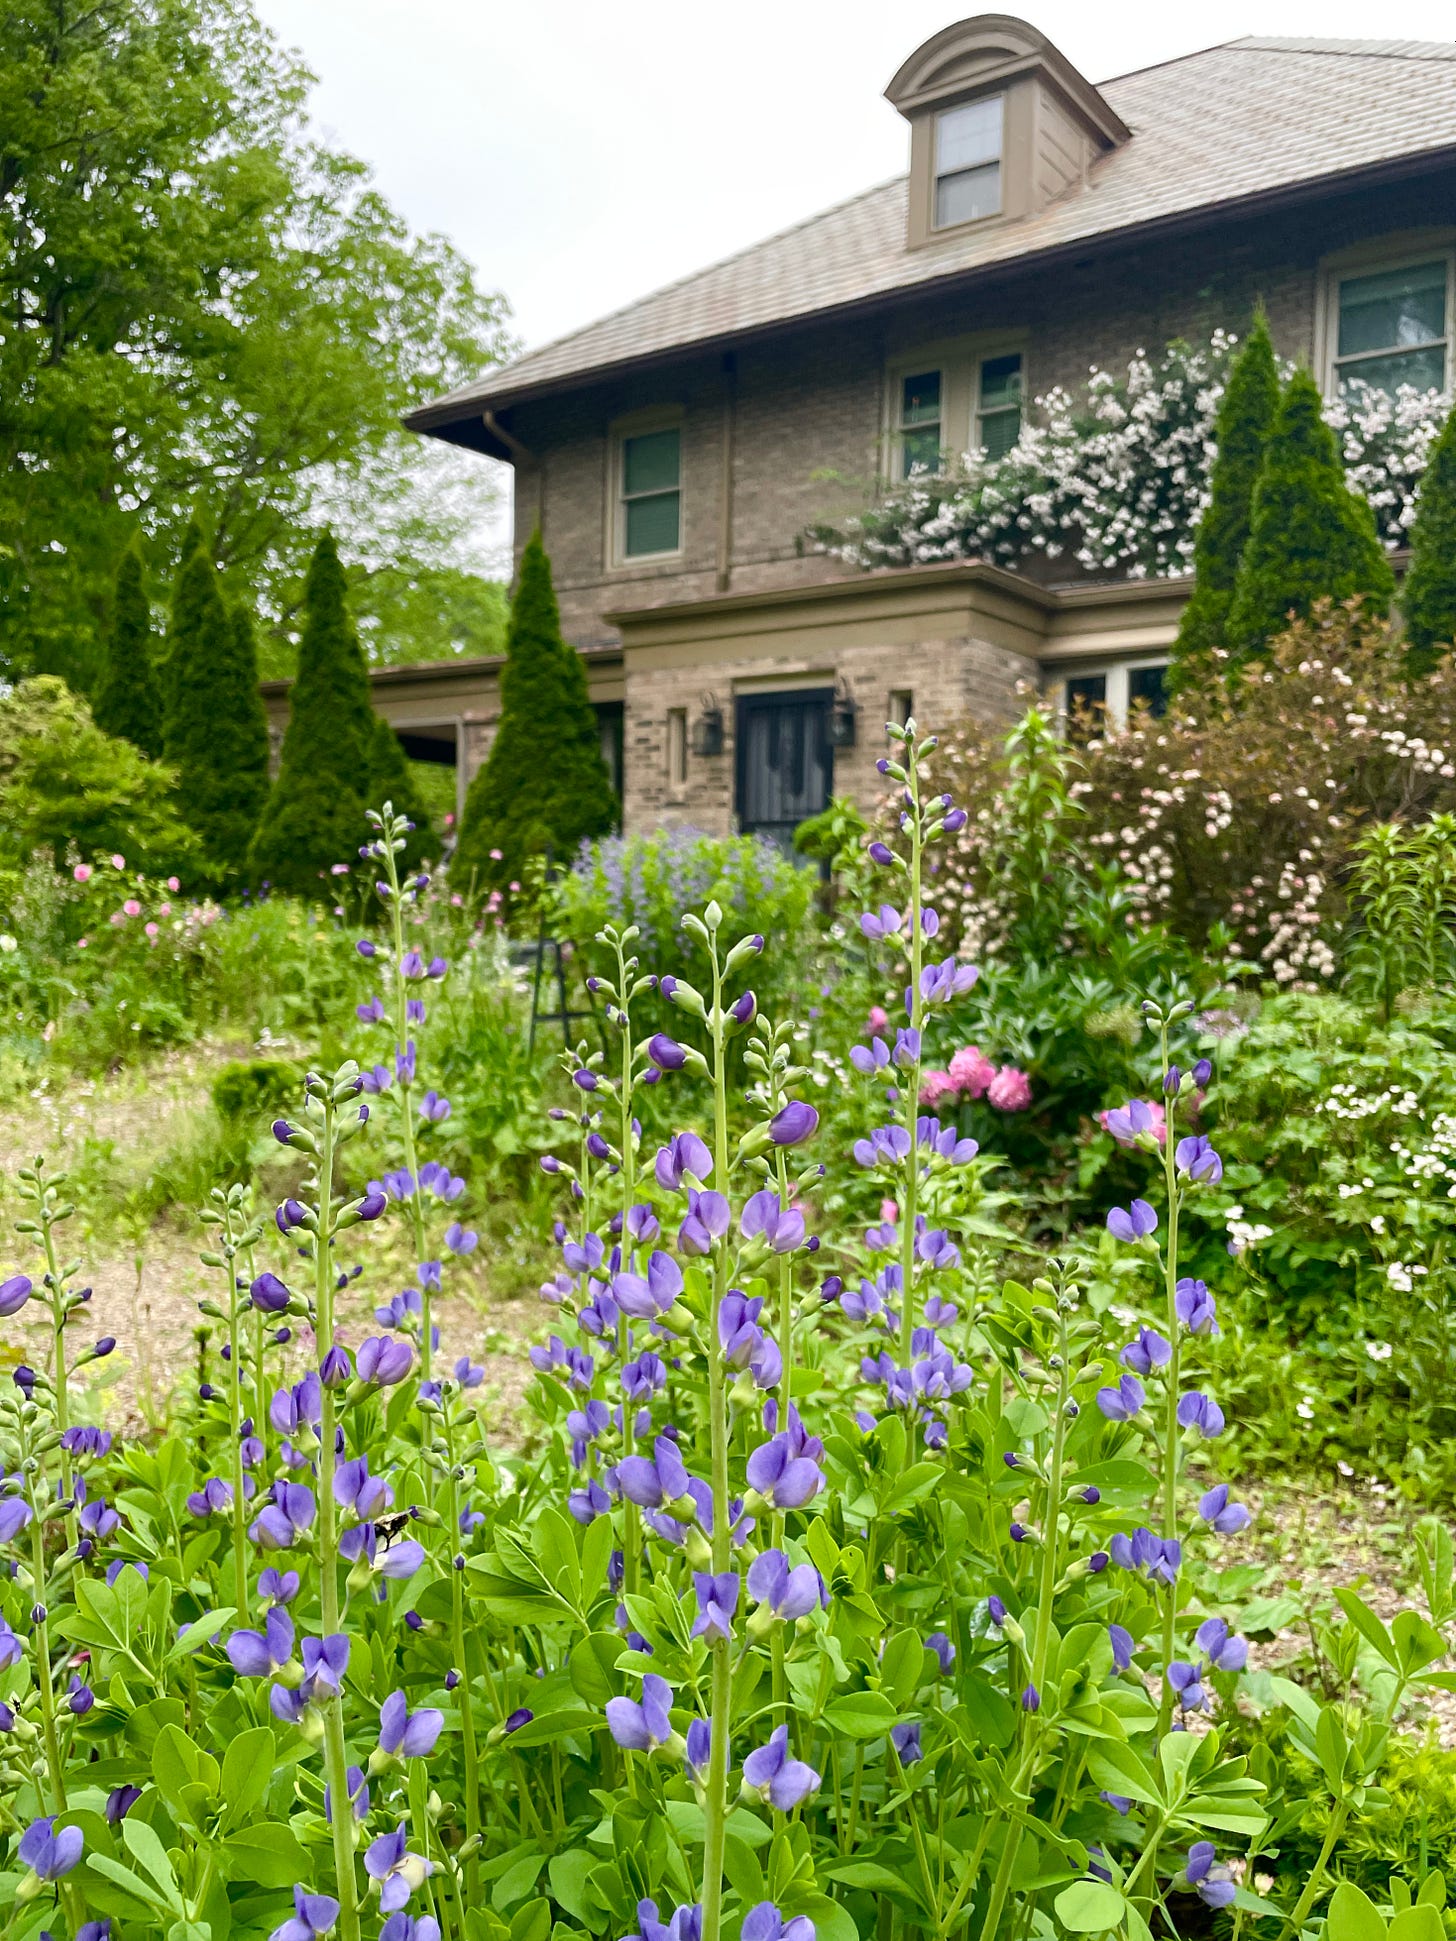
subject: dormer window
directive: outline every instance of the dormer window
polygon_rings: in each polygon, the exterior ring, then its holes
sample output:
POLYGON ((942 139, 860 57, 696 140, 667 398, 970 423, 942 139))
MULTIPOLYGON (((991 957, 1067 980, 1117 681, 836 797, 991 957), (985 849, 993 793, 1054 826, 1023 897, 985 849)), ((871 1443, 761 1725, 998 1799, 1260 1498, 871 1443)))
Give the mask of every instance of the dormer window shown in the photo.
POLYGON ((998 95, 964 103, 938 113, 935 122, 936 161, 934 227, 947 228, 1001 213, 1001 164, 1004 124, 1004 96, 998 95))
POLYGON ((1023 219, 1084 182, 1099 157, 1130 137, 1130 130, 1094 87, 1036 30, 1008 15, 988 14, 957 22, 926 41, 900 68, 885 93, 910 124, 911 150, 907 213, 907 243, 911 248, 952 242, 972 225, 1023 219))

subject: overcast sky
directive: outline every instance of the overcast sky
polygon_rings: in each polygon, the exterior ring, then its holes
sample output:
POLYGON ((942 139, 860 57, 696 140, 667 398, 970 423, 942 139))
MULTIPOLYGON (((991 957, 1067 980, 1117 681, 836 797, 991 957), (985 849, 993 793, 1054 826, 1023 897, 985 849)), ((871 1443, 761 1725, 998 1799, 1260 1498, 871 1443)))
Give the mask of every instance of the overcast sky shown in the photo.
MULTIPOLYGON (((512 305, 519 337, 533 347, 903 170, 908 130, 881 93, 900 62, 925 38, 959 17, 954 0, 737 1, 726 7, 693 0, 289 0, 255 0, 261 15, 319 76, 314 113, 330 134, 375 167, 380 187, 414 226, 445 231, 512 305)), ((1228 8, 1045 0, 1027 15, 1094 82, 1246 33, 1360 37, 1389 26, 1407 38, 1451 39, 1451 0, 1407 0, 1396 19, 1349 0, 1237 0, 1228 8)))

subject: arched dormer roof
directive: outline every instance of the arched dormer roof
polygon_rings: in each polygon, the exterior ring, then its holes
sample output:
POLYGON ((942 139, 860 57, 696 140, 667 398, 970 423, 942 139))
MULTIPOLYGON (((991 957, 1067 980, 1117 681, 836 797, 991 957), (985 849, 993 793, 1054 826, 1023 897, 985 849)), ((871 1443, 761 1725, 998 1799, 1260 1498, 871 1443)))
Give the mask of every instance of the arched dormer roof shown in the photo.
POLYGON ((1058 92, 1100 148, 1110 148, 1128 139, 1131 131, 1101 94, 1043 34, 1018 17, 1000 14, 981 14, 948 26, 923 43, 901 66, 885 91, 886 98, 908 118, 967 96, 997 89, 1020 77, 1036 74, 1058 92))

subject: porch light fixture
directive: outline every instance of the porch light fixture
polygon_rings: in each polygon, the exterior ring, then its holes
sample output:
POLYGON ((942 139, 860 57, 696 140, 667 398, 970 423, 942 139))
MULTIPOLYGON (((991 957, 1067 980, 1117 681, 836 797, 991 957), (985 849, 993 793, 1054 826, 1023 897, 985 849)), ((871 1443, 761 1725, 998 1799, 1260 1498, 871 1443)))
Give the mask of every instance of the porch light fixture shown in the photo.
POLYGON ((713 758, 723 754, 725 735, 723 712, 712 693, 705 693, 702 698, 702 710, 693 724, 691 742, 693 754, 701 758, 713 758))
POLYGON ((828 737, 831 747, 838 749, 850 749, 856 745, 858 708, 849 690, 847 682, 842 676, 837 684, 828 722, 828 737))

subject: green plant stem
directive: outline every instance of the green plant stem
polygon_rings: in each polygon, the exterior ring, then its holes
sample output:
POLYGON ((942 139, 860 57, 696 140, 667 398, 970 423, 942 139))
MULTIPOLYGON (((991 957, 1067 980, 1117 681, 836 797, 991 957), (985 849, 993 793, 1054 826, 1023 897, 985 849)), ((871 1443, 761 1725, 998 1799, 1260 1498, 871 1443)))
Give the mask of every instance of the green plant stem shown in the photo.
MULTIPOLYGON (((1164 1278, 1170 1358, 1166 1369, 1162 1507, 1163 1537, 1174 1541, 1178 1534, 1178 1486, 1180 1462, 1180 1431, 1178 1416, 1181 1364, 1181 1335, 1176 1299, 1178 1272, 1180 1198, 1175 1159, 1177 1098, 1169 1096, 1166 1110, 1163 1161, 1168 1211, 1168 1233, 1164 1256, 1164 1278)), ((1165 1667, 1173 1661, 1175 1651, 1177 1583, 1166 1586, 1162 1634, 1162 1661, 1165 1667)), ((1160 1701, 1158 1737, 1170 1728, 1174 1692, 1165 1679, 1160 1701)), ((1162 1070, 1168 1070, 1169 1047, 1166 1023, 1161 1032, 1162 1070)))
MULTIPOLYGON (((902 1366, 911 1366, 916 1319, 914 1291, 915 1236, 920 1166, 917 1133, 924 1047, 920 1047, 905 1077, 905 1090, 902 1103, 903 1124, 911 1145, 906 1161, 904 1203, 901 1209, 901 1263, 902 1279, 899 1353, 902 1366)), ((910 795, 910 875, 907 919, 910 927, 909 1026, 918 1036, 923 1026, 923 1002, 920 984, 923 961, 923 935, 921 913, 923 870, 923 842, 918 769, 913 739, 905 744, 907 785, 910 795)))
MULTIPOLYGON (((333 1805, 331 1829, 339 1907, 339 1941, 359 1941, 360 1927, 356 1893, 352 1813, 349 1800, 342 1689, 325 1706, 325 1764, 333 1805)), ((333 1389, 324 1385, 321 1394, 320 1455, 320 1589, 323 1636, 328 1637, 340 1631, 337 1541, 333 1479, 335 1466, 336 1422, 333 1389)), ((319 1149, 319 1191, 318 1228, 315 1240, 315 1291, 318 1351, 321 1358, 333 1340, 333 1270, 330 1248, 333 1219, 334 1127, 335 1108, 332 1097, 326 1093, 319 1149)))
MULTIPOLYGON (((379 845, 382 849, 391 892, 389 903, 393 947, 395 1024, 397 1050, 402 1053, 409 1040, 408 985, 402 967, 406 951, 403 920, 403 903, 396 855, 386 829, 379 845)), ((415 1183, 408 1202, 417 1267, 422 1268, 427 1255, 423 1196, 419 1186, 412 1100, 413 1080, 395 1075, 400 1132, 405 1168, 415 1183)), ((421 1379, 431 1380, 433 1350, 432 1293, 421 1272, 421 1379)))
MULTIPOLYGON (((704 1805, 705 1833, 702 1889, 702 1941, 719 1941, 721 1931, 731 1704, 731 1668, 727 1638, 713 1638, 710 1649, 710 1746, 704 1805)), ((726 1381, 717 1319, 727 1287, 729 1242, 726 1235, 716 1242, 713 1257, 713 1296, 707 1331, 708 1387, 713 1512, 712 1567, 715 1574, 730 1568, 731 1548, 726 1381)), ((713 993, 711 1016, 713 1053, 715 1182, 725 1195, 728 1187, 727 1109, 721 974, 716 935, 712 937, 713 993)))
MULTIPOLYGON (((631 1030, 629 978, 636 963, 629 965, 622 938, 616 935, 619 1021, 622 1042, 619 1081, 619 1139, 622 1229, 621 1242, 623 1264, 628 1264, 630 1245, 627 1222, 636 1199, 636 1151, 632 1120, 634 1049, 631 1030)), ((629 1499, 625 1502, 623 1548, 623 1590, 628 1595, 635 1595, 639 1590, 642 1542, 639 1505, 629 1499)), ((623 1413, 623 1457, 635 1454, 634 1407, 624 1398, 623 1413)), ((625 1359, 628 1319, 622 1316, 619 1363, 625 1359)))
POLYGON ((1349 1812, 1348 1801, 1341 1799, 1335 1803, 1329 1826, 1312 1870, 1300 1897, 1278 1937, 1278 1941, 1290 1941, 1301 1933, 1304 1922, 1315 1903, 1330 1859, 1342 1835, 1349 1812))
MULTIPOLYGON (((67 1799, 57 1724, 49 1634, 48 1617, 43 1617, 35 1627, 36 1679, 42 1719, 42 1729, 54 1805, 57 1813, 66 1811, 67 1799)), ((46 1582, 44 1548, 44 1528, 39 1510, 32 1491, 31 1544, 32 1569, 36 1605, 43 1611, 46 1582)))
MULTIPOLYGON (((73 1498, 74 1481, 70 1455, 65 1446, 64 1437, 70 1425, 68 1381, 64 1335, 66 1319, 64 1282, 54 1240, 52 1211, 46 1203, 46 1191, 41 1178, 41 1159, 36 1160, 38 1213, 47 1265, 46 1281, 49 1289, 53 1329, 53 1382, 55 1395, 57 1428, 62 1438, 59 1451, 61 1495, 67 1499, 73 1498)), ((79 1539, 77 1513, 73 1505, 65 1517, 69 1545, 74 1549, 79 1539)))
MULTIPOLYGON (((458 1691, 461 1725, 467 1838, 476 1839, 480 1830, 480 1786, 470 1669, 467 1660, 463 1572, 453 1567, 453 1558, 450 1572, 452 1656, 461 1675, 458 1691)), ((460 1511, 456 1473, 453 1429, 448 1404, 443 1416, 448 1458, 447 1505, 451 1547, 458 1536, 460 1511)), ((472 1900, 478 1899, 478 1853, 473 1851, 466 1863, 472 1900)))

